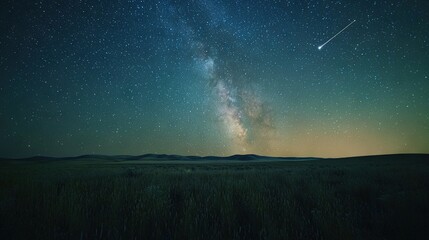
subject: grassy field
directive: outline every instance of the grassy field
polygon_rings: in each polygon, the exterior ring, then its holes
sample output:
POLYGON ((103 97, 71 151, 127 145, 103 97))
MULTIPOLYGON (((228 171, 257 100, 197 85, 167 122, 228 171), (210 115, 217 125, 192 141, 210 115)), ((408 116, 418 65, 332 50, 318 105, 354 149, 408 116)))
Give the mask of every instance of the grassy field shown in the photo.
POLYGON ((297 162, 277 161, 220 161, 192 162, 120 161, 93 159, 53 160, 44 159, 22 160, 0 160, 0 239, 7 239, 426 239, 429 234, 429 155, 396 155, 389 156, 318 160, 297 162))

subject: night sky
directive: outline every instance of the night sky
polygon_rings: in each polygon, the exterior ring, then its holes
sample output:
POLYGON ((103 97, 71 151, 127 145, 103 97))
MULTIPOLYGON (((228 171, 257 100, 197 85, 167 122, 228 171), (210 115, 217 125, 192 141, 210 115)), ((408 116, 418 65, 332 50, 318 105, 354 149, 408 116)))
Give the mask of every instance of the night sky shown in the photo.
POLYGON ((261 1, 255 0, 131 1, 4 1, 0 5, 0 157, 26 157, 35 155, 70 156, 85 154, 137 154, 156 153, 191 155, 226 155, 250 153, 277 156, 314 156, 327 157, 410 152, 429 153, 429 2, 425 0, 345 1, 261 1), (319 50, 320 46, 353 21, 357 20, 319 50))

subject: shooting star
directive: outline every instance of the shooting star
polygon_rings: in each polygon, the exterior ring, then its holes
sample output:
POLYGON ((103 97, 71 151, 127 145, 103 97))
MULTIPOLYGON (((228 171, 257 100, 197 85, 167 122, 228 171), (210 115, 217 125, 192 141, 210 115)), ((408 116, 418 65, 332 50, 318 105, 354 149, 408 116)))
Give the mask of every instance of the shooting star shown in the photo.
POLYGON ((338 35, 346 29, 355 22, 357 21, 355 20, 354 20, 351 22, 345 27, 341 30, 328 40, 324 43, 322 45, 318 46, 318 50, 320 50, 328 43, 338 35))

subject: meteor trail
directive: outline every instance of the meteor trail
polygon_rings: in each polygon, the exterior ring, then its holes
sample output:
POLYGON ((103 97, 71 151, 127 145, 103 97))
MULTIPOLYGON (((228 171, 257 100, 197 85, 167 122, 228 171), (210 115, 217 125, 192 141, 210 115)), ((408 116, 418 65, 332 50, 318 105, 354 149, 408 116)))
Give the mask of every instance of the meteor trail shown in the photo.
POLYGON ((328 43, 334 38, 342 32, 356 21, 357 20, 354 20, 351 22, 345 27, 332 37, 327 41, 321 45, 319 47, 318 45, 318 50, 320 50, 328 43))

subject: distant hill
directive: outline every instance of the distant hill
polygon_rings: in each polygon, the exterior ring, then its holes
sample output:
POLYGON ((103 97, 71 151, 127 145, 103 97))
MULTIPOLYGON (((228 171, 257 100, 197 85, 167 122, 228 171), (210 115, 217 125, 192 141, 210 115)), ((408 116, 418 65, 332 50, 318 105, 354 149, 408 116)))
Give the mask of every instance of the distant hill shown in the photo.
POLYGON ((328 158, 306 157, 278 157, 264 156, 252 154, 238 155, 227 156, 223 157, 219 156, 186 156, 162 154, 145 154, 136 156, 130 155, 85 155, 70 157, 59 157, 37 156, 26 158, 0 158, 0 160, 10 160, 33 161, 44 161, 67 160, 75 160, 92 159, 97 160, 120 161, 265 161, 302 161, 328 159, 363 159, 367 160, 386 159, 401 159, 405 158, 424 159, 429 160, 429 154, 400 154, 380 155, 362 156, 338 158, 328 158))

